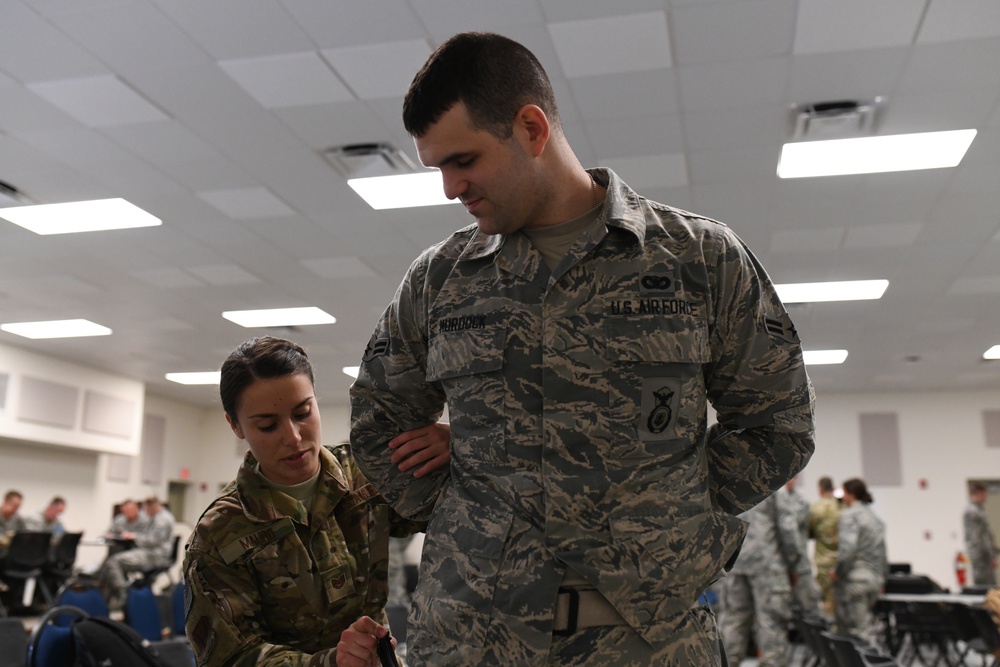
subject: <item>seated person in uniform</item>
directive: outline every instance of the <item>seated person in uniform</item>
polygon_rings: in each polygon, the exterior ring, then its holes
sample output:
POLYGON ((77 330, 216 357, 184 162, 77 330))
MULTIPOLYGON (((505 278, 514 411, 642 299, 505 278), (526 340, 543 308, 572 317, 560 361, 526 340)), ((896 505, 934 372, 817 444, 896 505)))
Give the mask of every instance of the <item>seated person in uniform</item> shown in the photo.
MULTIPOLYGON (((226 418, 236 436, 246 441, 250 449, 236 477, 202 515, 187 546, 184 567, 186 587, 186 629, 199 666, 378 665, 376 642, 385 636, 389 534, 401 537, 424 529, 425 525, 398 517, 358 469, 348 444, 324 448, 311 364, 302 348, 287 340, 265 337, 252 339, 239 346, 222 365, 220 395, 226 418)), ((450 463, 448 425, 431 425, 401 434, 389 442, 402 469, 421 475, 450 463)))
POLYGON ((110 610, 122 608, 129 584, 128 575, 134 572, 142 572, 171 565, 170 557, 172 548, 175 519, 156 497, 150 497, 143 502, 143 520, 139 519, 138 504, 134 501, 126 501, 122 507, 121 522, 117 516, 111 532, 120 539, 131 540, 135 547, 109 555, 99 570, 98 577, 105 589, 110 610))

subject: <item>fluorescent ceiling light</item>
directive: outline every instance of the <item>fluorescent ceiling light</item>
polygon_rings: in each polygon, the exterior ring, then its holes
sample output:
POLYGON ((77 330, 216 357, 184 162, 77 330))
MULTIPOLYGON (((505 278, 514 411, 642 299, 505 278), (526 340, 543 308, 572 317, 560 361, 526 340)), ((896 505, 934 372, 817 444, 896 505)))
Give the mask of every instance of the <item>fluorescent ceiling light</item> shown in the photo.
POLYGON ((244 327, 250 328, 328 324, 336 323, 335 317, 316 307, 301 307, 299 308, 287 308, 235 311, 226 311, 221 314, 224 318, 244 327))
POLYGON ((351 377, 356 379, 358 376, 360 368, 359 366, 346 366, 342 368, 343 373, 351 377))
POLYGON ((0 217, 40 235, 45 235, 155 226, 162 224, 160 219, 121 198, 108 199, 6 208, 0 209, 0 217))
POLYGON ((975 129, 959 130, 808 142, 785 143, 782 149, 777 171, 779 178, 797 178, 917 170, 953 167, 959 164, 977 133, 975 129))
POLYGON ((84 319, 27 322, 0 324, 0 329, 13 334, 33 339, 65 338, 76 337, 103 336, 112 334, 111 329, 84 319))
POLYGON ((797 283, 774 285, 781 301, 786 304, 792 303, 881 299, 889 284, 889 280, 860 280, 858 281, 840 281, 805 283, 797 283))
POLYGON ((449 200, 444 196, 442 176, 439 170, 419 172, 418 173, 348 179, 347 183, 353 189, 375 210, 430 206, 459 203, 459 199, 449 200))
POLYGON ((995 345, 989 349, 983 354, 984 359, 993 360, 1000 359, 1000 345, 995 345))
POLYGON ((165 378, 170 381, 186 385, 217 385, 220 383, 221 371, 210 371, 208 372, 188 372, 166 373, 165 378))
POLYGON ((820 365, 839 364, 844 363, 848 355, 848 350, 821 350, 803 351, 803 360, 806 365, 820 365))

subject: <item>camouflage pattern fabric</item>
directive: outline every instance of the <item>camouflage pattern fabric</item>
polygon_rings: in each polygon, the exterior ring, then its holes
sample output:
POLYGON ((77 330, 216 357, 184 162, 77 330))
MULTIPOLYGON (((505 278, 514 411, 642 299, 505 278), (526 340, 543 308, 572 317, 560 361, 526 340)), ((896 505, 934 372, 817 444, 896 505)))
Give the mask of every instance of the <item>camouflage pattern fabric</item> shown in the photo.
POLYGON ((423 524, 399 520, 354 464, 348 446, 320 450, 321 471, 319 484, 308 513, 303 504, 268 486, 256 471, 256 460, 248 453, 235 482, 231 483, 203 514, 188 543, 184 564, 186 630, 199 666, 331 667, 336 664, 336 646, 344 629, 365 614, 385 625, 389 531, 402 536, 423 528, 423 524))
POLYGON ((814 554, 813 558, 816 569, 816 580, 821 592, 823 613, 828 617, 833 617, 835 606, 832 581, 829 573, 836 567, 838 540, 838 527, 841 510, 840 502, 835 497, 822 497, 810 505, 809 536, 815 540, 814 554))
POLYGON ((787 494, 780 491, 742 515, 748 523, 747 535, 739 555, 724 583, 723 594, 723 610, 720 614, 721 633, 727 654, 734 664, 746 654, 751 631, 756 621, 756 641, 761 654, 760 667, 786 667, 790 649, 788 633, 791 616, 790 606, 792 599, 791 575, 799 572, 803 562, 808 566, 808 558, 798 521, 799 517, 792 504, 787 501, 787 494))
POLYGON ((430 519, 408 629, 409 665, 545 664, 550 651, 557 589, 568 567, 600 591, 659 657, 654 664, 718 665, 718 647, 691 620, 691 606, 737 551, 745 529, 737 515, 770 495, 806 464, 813 450, 813 398, 797 334, 762 267, 726 225, 643 199, 609 170, 597 169, 591 175, 609 191, 601 214, 551 273, 524 234, 484 235, 473 224, 423 253, 411 266, 370 340, 352 391, 352 443, 360 466, 398 511, 411 518, 430 519), (447 403, 451 425, 451 467, 416 480, 392 466, 386 444, 395 433, 435 422, 447 403), (707 428, 707 404, 714 406, 720 422, 707 428))
POLYGON ((128 585, 127 574, 171 565, 170 556, 172 545, 175 520, 172 514, 162 507, 151 519, 142 513, 135 521, 127 521, 123 515, 118 515, 112 523, 113 532, 119 534, 126 531, 134 533, 134 547, 109 555, 102 565, 97 576, 108 588, 108 593, 115 607, 122 601, 128 585))
POLYGON ((998 554, 998 549, 984 509, 979 503, 970 502, 963 513, 964 542, 972 570, 972 580, 974 585, 996 585, 996 579, 993 563, 998 554))
POLYGON ((838 581, 834 582, 836 630, 840 633, 858 637, 870 643, 876 642, 873 608, 884 585, 888 569, 888 562, 885 543, 885 525, 866 504, 859 501, 842 511, 839 522, 839 543, 835 568, 838 581))

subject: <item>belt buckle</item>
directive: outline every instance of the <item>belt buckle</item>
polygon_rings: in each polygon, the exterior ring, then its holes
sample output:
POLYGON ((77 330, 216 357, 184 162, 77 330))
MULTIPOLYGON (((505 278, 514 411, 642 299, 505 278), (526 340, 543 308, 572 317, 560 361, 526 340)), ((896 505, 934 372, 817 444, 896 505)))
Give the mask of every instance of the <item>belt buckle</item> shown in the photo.
POLYGON ((579 607, 579 593, 576 589, 568 588, 560 588, 557 595, 568 595, 569 601, 567 620, 567 627, 563 630, 553 630, 553 635, 558 636, 568 636, 573 634, 577 631, 577 626, 579 607))

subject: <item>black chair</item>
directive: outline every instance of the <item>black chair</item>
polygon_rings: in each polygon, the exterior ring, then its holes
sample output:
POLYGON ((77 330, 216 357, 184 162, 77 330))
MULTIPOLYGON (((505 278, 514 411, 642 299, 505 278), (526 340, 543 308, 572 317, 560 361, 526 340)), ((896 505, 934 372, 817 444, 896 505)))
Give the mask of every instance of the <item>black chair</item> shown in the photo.
POLYGON ((184 582, 182 581, 175 585, 170 595, 171 605, 171 622, 172 632, 175 637, 181 637, 186 635, 184 596, 184 582))
POLYGON ((860 647, 859 651, 864 667, 899 667, 899 664, 893 656, 884 653, 879 649, 864 647, 860 647))
POLYGON ((858 638, 826 631, 821 633, 821 637, 829 646, 836 660, 835 664, 839 667, 865 667, 860 650, 862 643, 858 638))
POLYGON ((73 576, 78 547, 83 534, 81 531, 74 533, 64 533, 52 549, 50 558, 43 567, 43 576, 50 591, 57 591, 73 576))
POLYGON ((41 591, 47 606, 51 606, 53 602, 52 596, 42 579, 43 567, 49 561, 52 533, 47 531, 21 531, 13 535, 0 574, 9 584, 16 580, 23 585, 23 602, 25 607, 31 607, 34 587, 37 586, 41 591))
POLYGON ((0 667, 24 667, 28 643, 25 628, 21 620, 13 618, 0 618, 0 667))
MULTIPOLYGON (((957 638, 964 644, 965 650, 959 652, 963 659, 969 652, 978 654, 982 659, 982 664, 987 664, 992 657, 994 649, 989 642, 972 616, 972 608, 962 603, 954 602, 947 605, 949 613, 957 632, 957 638)), ((992 664, 997 665, 995 659, 992 664)))
POLYGON ((825 667, 840 667, 838 659, 833 650, 832 646, 822 635, 831 632, 830 624, 823 618, 817 614, 807 614, 803 619, 803 626, 805 629, 807 640, 810 646, 815 648, 818 653, 819 659, 819 664, 825 667))
POLYGON ((979 633, 980 637, 992 655, 998 657, 991 663, 995 666, 1000 664, 1000 630, 995 623, 991 614, 985 608, 976 606, 966 606, 967 616, 973 622, 979 633))
MULTIPOLYGON (((823 652, 818 642, 818 637, 816 629, 807 625, 806 620, 810 615, 803 611, 801 607, 795 606, 792 610, 792 618, 793 624, 799 635, 806 649, 807 654, 800 662, 803 667, 822 667, 823 663, 823 652)), ((813 618, 818 618, 815 614, 811 614, 813 618)))

